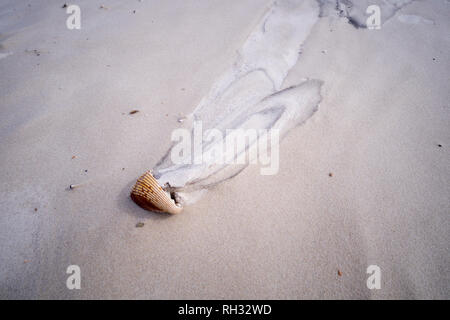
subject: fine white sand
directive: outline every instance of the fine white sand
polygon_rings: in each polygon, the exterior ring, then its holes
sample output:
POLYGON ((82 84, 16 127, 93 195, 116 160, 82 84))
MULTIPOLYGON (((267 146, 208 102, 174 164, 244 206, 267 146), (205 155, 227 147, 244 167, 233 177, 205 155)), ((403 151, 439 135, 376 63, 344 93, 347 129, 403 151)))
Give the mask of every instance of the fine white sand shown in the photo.
POLYGON ((67 30, 64 2, 7 0, 0 3, 0 297, 9 299, 146 298, 155 299, 328 298, 379 299, 450 298, 450 108, 449 103, 450 1, 413 1, 390 14, 379 30, 358 29, 346 16, 326 7, 303 43, 300 56, 279 89, 299 84, 304 78, 322 80, 320 108, 306 123, 290 131, 280 146, 280 169, 277 175, 262 176, 258 166, 250 166, 234 178, 218 185, 178 216, 145 212, 130 200, 129 193, 138 176, 155 165, 169 148, 171 132, 182 125, 176 119, 192 113, 214 84, 235 61, 240 50, 273 3, 260 0, 76 1, 81 8, 81 30, 67 30), (81 266, 81 290, 69 290, 66 286, 68 265, 81 266), (369 290, 366 285, 368 265, 381 267, 381 290, 369 290), (74 190, 68 190, 69 184, 82 184, 74 190))

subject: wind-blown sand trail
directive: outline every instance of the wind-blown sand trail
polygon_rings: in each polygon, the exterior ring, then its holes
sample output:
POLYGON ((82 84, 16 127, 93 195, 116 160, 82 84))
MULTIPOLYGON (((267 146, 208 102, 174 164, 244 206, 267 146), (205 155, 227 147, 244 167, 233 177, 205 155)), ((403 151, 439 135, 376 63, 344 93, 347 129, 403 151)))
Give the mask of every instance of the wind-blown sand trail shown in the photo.
MULTIPOLYGON (((98 298, 203 299, 402 298, 450 298, 450 105, 449 75, 450 65, 450 1, 336 1, 263 1, 259 0, 75 1, 81 8, 81 30, 68 30, 64 2, 4 0, 0 5, 0 298, 55 299, 98 298), (174 216, 142 210, 128 196, 139 175, 152 167, 163 173, 172 130, 191 125, 190 119, 199 117, 212 127, 228 124, 239 125, 248 115, 215 106, 248 108, 249 113, 261 111, 258 101, 281 91, 288 110, 299 110, 297 102, 309 107, 297 123, 287 116, 282 124, 286 131, 279 150, 280 169, 276 175, 261 175, 259 166, 250 165, 239 174, 209 189, 206 195, 174 216), (381 5, 381 29, 367 30, 365 8, 370 4, 381 5), (69 290, 66 286, 68 265, 79 265, 81 272, 81 290, 69 290), (369 290, 366 285, 368 265, 378 265, 381 270, 381 290, 369 290), (268 18, 275 7, 293 6, 272 20, 268 18)), ((190 168, 189 174, 205 176, 207 171, 190 168)), ((185 176, 175 169, 176 176, 183 184, 185 176)))

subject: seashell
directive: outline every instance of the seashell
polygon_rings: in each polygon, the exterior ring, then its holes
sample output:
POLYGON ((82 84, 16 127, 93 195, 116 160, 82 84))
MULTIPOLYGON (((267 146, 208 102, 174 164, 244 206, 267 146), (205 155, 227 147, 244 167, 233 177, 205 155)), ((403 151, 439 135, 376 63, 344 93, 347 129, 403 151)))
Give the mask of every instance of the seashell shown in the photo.
POLYGON ((137 181, 132 190, 130 195, 134 202, 143 208, 150 211, 167 212, 167 213, 176 214, 181 212, 183 208, 174 201, 170 196, 170 194, 163 189, 152 175, 150 171, 146 171, 137 181))

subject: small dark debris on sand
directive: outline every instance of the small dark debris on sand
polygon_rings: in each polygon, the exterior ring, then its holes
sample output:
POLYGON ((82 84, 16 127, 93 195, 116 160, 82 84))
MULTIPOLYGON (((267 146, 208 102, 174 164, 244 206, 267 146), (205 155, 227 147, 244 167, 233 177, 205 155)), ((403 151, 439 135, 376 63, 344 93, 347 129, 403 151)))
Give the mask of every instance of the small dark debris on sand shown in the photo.
POLYGON ((67 3, 64 3, 62 6, 62 8, 67 8, 68 7, 67 3))
POLYGON ((130 115, 135 114, 139 112, 139 110, 133 110, 129 112, 130 115))
POLYGON ((31 50, 25 50, 26 53, 32 53, 36 55, 36 56, 40 56, 41 54, 41 52, 39 50, 35 49, 31 50))
POLYGON ((342 276, 342 272, 339 270, 337 270, 337 272, 338 276, 342 276))
POLYGON ((35 213, 38 209, 36 208, 34 208, 35 213))
POLYGON ((330 176, 328 177, 333 177, 333 173, 330 172, 328 175, 330 176))
POLYGON ((440 144, 436 145, 440 148, 443 146, 440 144))
POLYGON ((144 223, 143 222, 139 222, 136 224, 136 228, 140 228, 144 226, 144 223))

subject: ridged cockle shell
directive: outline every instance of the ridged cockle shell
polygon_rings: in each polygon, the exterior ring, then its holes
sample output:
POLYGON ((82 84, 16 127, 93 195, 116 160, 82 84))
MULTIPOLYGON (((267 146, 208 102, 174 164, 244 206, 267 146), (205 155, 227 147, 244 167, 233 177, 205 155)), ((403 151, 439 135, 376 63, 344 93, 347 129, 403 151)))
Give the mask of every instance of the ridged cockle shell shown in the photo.
POLYGON ((181 212, 183 208, 179 205, 171 198, 169 193, 164 190, 150 172, 148 171, 139 178, 134 186, 130 195, 134 202, 143 208, 150 211, 167 212, 167 213, 176 214, 181 212))

